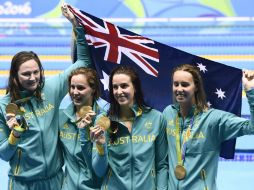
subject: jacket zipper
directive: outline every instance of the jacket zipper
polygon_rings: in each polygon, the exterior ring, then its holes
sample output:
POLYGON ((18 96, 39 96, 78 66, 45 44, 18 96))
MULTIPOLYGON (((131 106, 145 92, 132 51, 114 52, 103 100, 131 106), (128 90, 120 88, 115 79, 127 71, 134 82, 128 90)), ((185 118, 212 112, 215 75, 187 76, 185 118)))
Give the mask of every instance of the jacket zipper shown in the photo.
POLYGON ((18 161, 16 166, 15 169, 14 175, 18 175, 20 168, 20 162, 22 154, 22 152, 20 148, 16 151, 18 151, 18 161))
MULTIPOLYGON (((77 144, 78 138, 79 133, 77 129, 76 131, 75 144, 74 146, 73 157, 75 157, 75 152, 77 144)), ((80 167, 78 167, 78 176, 77 185, 77 189, 79 189, 79 186, 80 182, 79 184, 80 178, 80 167)), ((77 162, 78 164, 78 159, 77 162)))
POLYGON ((133 149, 132 136, 132 131, 130 135, 131 150, 131 190, 133 190, 133 149))
POLYGON ((107 186, 108 183, 112 173, 111 167, 108 172, 108 176, 104 186, 104 190, 107 190, 108 189, 107 186))
POLYGON ((10 190, 14 189, 12 187, 13 180, 14 179, 10 178, 9 186, 9 190, 10 190))
POLYGON ((153 182, 153 186, 154 184, 153 189, 156 189, 156 182, 157 184, 156 180, 156 176, 155 167, 154 164, 151 170, 151 176, 154 183, 153 182))

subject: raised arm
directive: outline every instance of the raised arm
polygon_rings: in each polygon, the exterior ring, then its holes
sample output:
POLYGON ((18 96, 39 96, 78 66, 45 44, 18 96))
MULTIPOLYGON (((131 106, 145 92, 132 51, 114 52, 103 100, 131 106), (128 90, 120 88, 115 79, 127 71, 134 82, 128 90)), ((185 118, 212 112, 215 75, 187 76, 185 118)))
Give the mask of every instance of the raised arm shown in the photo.
POLYGON ((243 71, 242 82, 248 101, 250 108, 250 120, 236 116, 234 114, 219 110, 214 110, 213 118, 211 120, 212 123, 210 128, 215 135, 216 136, 213 137, 218 139, 214 141, 219 143, 223 141, 238 137, 245 135, 247 135, 254 134, 254 72, 252 71, 243 71))
POLYGON ((70 21, 74 28, 78 26, 78 23, 75 17, 71 11, 69 9, 67 4, 65 3, 64 2, 61 6, 61 10, 63 15, 64 16, 70 21))
MULTIPOLYGON (((87 43, 85 37, 85 33, 83 27, 80 26, 76 24, 73 24, 75 26, 74 30, 76 34, 77 48, 77 61, 73 64, 72 64, 60 74, 54 77, 51 77, 47 78, 47 82, 45 83, 45 87, 44 89, 49 91, 50 92, 54 91, 54 95, 55 95, 57 101, 60 103, 63 97, 67 94, 68 90, 68 78, 71 72, 76 69, 82 67, 90 68, 92 65, 87 43)), ((68 8, 68 14, 72 14, 73 15, 68 8)), ((74 23, 77 23, 75 22, 71 21, 74 23)))
POLYGON ((250 119, 252 130, 253 128, 253 135, 254 133, 254 71, 246 70, 244 70, 243 73, 242 81, 244 89, 245 89, 246 95, 247 96, 250 108, 250 113, 251 119, 250 119))
MULTIPOLYGON (((88 46, 85 39, 85 32, 82 26, 80 26, 76 19, 74 15, 69 9, 67 5, 68 4, 63 4, 61 8, 63 16, 65 16, 70 22, 72 24, 73 30, 72 38, 74 42, 74 46, 78 45, 76 46, 78 47, 72 47, 72 50, 75 49, 77 50, 77 61, 75 59, 75 64, 78 60, 86 60, 88 56, 89 60, 90 58, 89 52, 88 50, 88 46), (87 52, 84 54, 85 50, 87 52)), ((92 67, 91 60, 90 60, 88 65, 84 66, 87 67, 92 67)), ((72 56, 74 56, 73 54, 72 56)))

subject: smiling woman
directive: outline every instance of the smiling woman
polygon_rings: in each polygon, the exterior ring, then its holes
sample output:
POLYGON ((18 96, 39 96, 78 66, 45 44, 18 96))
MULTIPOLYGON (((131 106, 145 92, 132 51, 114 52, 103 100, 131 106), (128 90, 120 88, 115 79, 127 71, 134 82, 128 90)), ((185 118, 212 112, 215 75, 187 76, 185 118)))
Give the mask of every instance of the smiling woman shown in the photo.
MULTIPOLYGON (((135 100, 134 95, 134 87, 131 81, 131 77, 126 74, 115 74, 112 80, 113 88, 113 92, 115 100, 116 100, 121 107, 127 106, 125 107, 132 106, 133 106, 135 100)), ((122 118, 125 119, 127 118, 122 118)))
POLYGON ((41 99, 40 89, 43 88, 44 84, 44 71, 40 60, 38 56, 34 52, 30 51, 23 51, 18 53, 13 57, 10 70, 10 76, 8 81, 8 85, 7 92, 9 92, 11 97, 11 101, 15 101, 19 99, 21 99, 21 95, 18 90, 28 91, 30 94, 35 93, 36 97, 40 99, 41 99))
POLYGON ((254 134, 253 107, 254 97, 254 86, 253 71, 243 71, 243 83, 248 99, 251 112, 251 120, 238 117, 236 115, 220 110, 214 109, 209 107, 206 100, 206 95, 204 90, 203 81, 199 70, 196 66, 187 64, 177 66, 172 73, 173 87, 172 85, 174 104, 167 106, 163 112, 163 114, 167 121, 167 140, 170 147, 168 150, 169 162, 169 189, 179 189, 183 190, 190 189, 206 189, 213 190, 217 189, 216 181, 220 151, 221 147, 220 145, 223 141, 227 140, 248 134, 254 134))
POLYGON ((160 112, 150 107, 145 103, 139 77, 137 73, 133 68, 125 66, 119 66, 112 70, 109 81, 109 89, 110 107, 108 112, 97 116, 95 127, 90 129, 90 139, 85 135, 81 133, 81 140, 87 144, 92 140, 94 141, 94 149, 92 162, 94 170, 98 176, 104 176, 104 181, 101 189, 130 189, 167 190, 168 177, 167 152, 166 154, 167 146, 165 129, 166 124, 160 112), (102 120, 107 121, 105 115, 111 122, 98 122, 102 120))
POLYGON ((99 84, 95 70, 82 68, 81 69, 74 71, 71 76, 69 82, 69 92, 73 102, 76 107, 78 111, 82 106, 87 105, 91 106, 95 97, 95 99, 99 98, 100 91, 99 84))
POLYGON ((61 189, 63 178, 63 173, 62 168, 63 164, 62 153, 58 141, 58 126, 59 122, 58 118, 59 108, 61 101, 68 91, 68 76, 74 70, 80 67, 90 67, 90 58, 87 53, 87 45, 83 33, 83 28, 76 26, 74 28, 77 35, 77 43, 78 59, 75 63, 70 65, 65 71, 53 77, 44 78, 44 71, 41 63, 37 55, 31 51, 22 51, 13 56, 11 64, 10 73, 7 89, 7 94, 0 98, 0 158, 8 162, 10 166, 9 175, 9 189, 17 190, 22 189, 61 189), (8 109, 12 104, 17 110, 8 109), (27 127, 22 127, 25 123, 27 127))
POLYGON ((41 75, 40 73, 40 69, 36 61, 34 60, 29 60, 25 62, 20 66, 18 73, 18 80, 20 84, 20 85, 24 90, 31 91, 31 92, 35 91, 40 84, 41 75))
POLYGON ((83 123, 90 122, 92 126, 94 121, 93 116, 103 111, 104 111, 104 104, 99 104, 100 98, 100 90, 99 79, 95 70, 88 68, 78 68, 71 73, 69 77, 69 93, 72 101, 66 108, 60 109, 59 116, 59 121, 60 141, 63 151, 64 160, 66 168, 65 171, 65 180, 62 187, 62 190, 80 189, 84 190, 89 189, 97 190, 100 189, 101 183, 102 180, 95 175, 91 166, 92 160, 91 162, 90 154, 92 150, 92 146, 91 142, 86 143, 86 147, 80 140, 80 131, 83 130, 86 132, 90 130, 90 125, 85 128, 83 123), (82 154, 82 148, 85 155, 86 160, 82 154), (85 117, 85 113, 89 115, 88 117, 85 117))

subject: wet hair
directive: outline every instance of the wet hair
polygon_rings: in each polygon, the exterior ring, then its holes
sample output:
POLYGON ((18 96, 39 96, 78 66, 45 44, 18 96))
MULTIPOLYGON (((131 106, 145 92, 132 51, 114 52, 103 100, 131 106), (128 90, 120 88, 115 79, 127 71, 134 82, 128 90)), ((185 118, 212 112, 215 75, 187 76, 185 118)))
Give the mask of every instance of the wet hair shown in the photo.
MULTIPOLYGON (((134 88, 135 105, 136 103, 138 107, 139 108, 144 112, 151 110, 151 108, 145 103, 141 85, 141 82, 139 77, 137 73, 132 67, 126 66, 119 66, 115 68, 114 68, 111 73, 109 79, 109 95, 110 107, 108 112, 108 116, 111 118, 119 118, 120 114, 120 106, 118 102, 115 99, 113 92, 113 79, 114 75, 119 74, 124 74, 130 77, 132 83, 134 88)), ((114 133, 110 134, 110 141, 113 142, 116 140, 118 133, 114 133)), ((113 122, 111 126, 110 126, 113 132, 114 131, 118 128, 118 124, 117 122, 113 122)))
POLYGON ((34 60, 38 65, 40 72, 40 79, 39 84, 37 88, 34 92, 34 96, 38 99, 36 100, 42 101, 41 89, 43 88, 44 84, 44 70, 41 63, 39 58, 36 53, 35 53, 31 51, 22 51, 18 53, 12 58, 10 72, 6 94, 9 93, 10 93, 11 102, 13 102, 21 98, 21 96, 20 92, 22 89, 22 87, 19 81, 18 76, 18 72, 20 68, 21 65, 27 61, 32 60, 34 60))
POLYGON ((84 75, 86 78, 89 85, 94 91, 94 97, 93 95, 94 100, 97 100, 100 96, 101 95, 100 88, 100 84, 99 79, 95 70, 94 69, 81 67, 82 68, 77 68, 77 69, 72 71, 69 77, 68 82, 69 87, 69 91, 70 93, 71 80, 73 76, 78 75, 84 75))
POLYGON ((196 66, 188 64, 185 64, 175 67, 172 73, 172 80, 173 82, 173 77, 175 72, 178 71, 183 71, 187 72, 191 74, 196 88, 197 89, 195 93, 195 101, 198 113, 199 112, 206 110, 208 107, 206 99, 206 94, 204 89, 203 82, 199 69, 196 66))

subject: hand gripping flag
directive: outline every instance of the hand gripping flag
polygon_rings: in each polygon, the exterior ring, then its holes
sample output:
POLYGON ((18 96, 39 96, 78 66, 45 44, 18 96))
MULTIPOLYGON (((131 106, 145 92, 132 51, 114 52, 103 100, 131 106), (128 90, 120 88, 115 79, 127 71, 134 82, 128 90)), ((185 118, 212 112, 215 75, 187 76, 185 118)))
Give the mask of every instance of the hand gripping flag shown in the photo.
MULTIPOLYGON (((145 99, 148 105, 161 111, 168 105, 172 103, 171 78, 172 69, 181 64, 191 64, 195 65, 200 69, 204 82, 208 103, 211 107, 227 111, 239 115, 241 114, 241 102, 242 84, 241 86, 242 71, 238 69, 203 58, 197 56, 160 43, 134 33, 86 13, 80 10, 70 7, 71 10, 84 28, 86 32, 86 39, 89 45, 92 60, 95 66, 104 89, 103 98, 107 100, 108 92, 108 82, 110 71, 115 67, 119 65, 128 65, 135 68, 138 72, 141 79, 145 99)), ((233 158, 234 154, 235 140, 223 142, 222 147, 221 156, 225 158, 233 158)))

